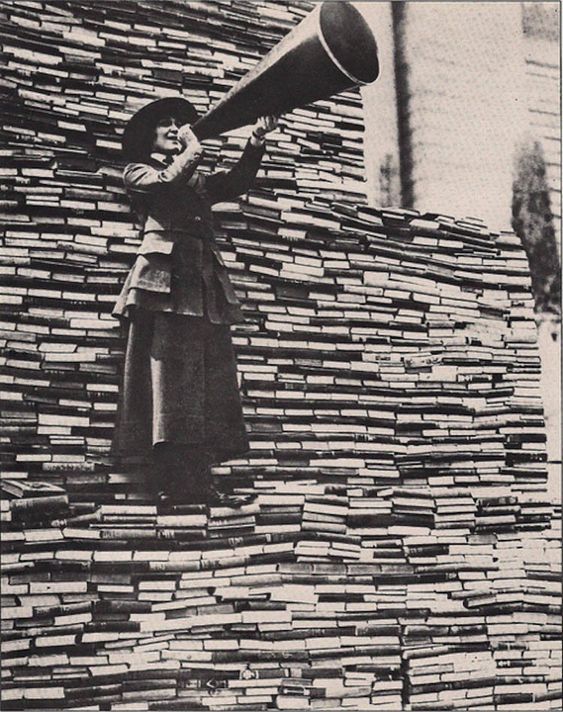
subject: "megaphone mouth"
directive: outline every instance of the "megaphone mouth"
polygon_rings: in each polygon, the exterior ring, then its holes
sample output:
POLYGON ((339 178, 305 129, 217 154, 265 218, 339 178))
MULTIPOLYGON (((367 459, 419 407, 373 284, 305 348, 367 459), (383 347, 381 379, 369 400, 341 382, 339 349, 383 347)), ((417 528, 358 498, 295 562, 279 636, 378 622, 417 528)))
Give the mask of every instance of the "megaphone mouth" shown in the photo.
POLYGON ((374 81, 378 77, 379 71, 377 45, 366 21, 360 12, 353 6, 347 2, 323 2, 320 8, 319 16, 320 38, 325 50, 339 69, 355 83, 362 84, 368 84, 374 81))
POLYGON ((289 32, 202 118, 192 128, 200 140, 251 123, 260 115, 284 113, 359 85, 372 83, 377 78, 379 71, 376 42, 370 27, 361 12, 345 0, 328 0, 320 4, 289 32))

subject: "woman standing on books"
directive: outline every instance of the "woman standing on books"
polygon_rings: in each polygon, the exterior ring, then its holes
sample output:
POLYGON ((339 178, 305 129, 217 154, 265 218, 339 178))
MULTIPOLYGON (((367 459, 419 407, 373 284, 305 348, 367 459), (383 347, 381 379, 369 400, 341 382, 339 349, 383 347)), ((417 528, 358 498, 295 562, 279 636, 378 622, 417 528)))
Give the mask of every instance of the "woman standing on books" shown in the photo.
POLYGON ((264 136, 278 125, 276 117, 260 117, 238 163, 231 170, 208 175, 196 171, 202 156, 201 145, 189 126, 198 118, 193 106, 183 98, 166 98, 152 102, 137 112, 127 124, 123 139, 123 154, 129 162, 124 171, 124 182, 141 229, 142 242, 113 312, 123 323, 128 335, 113 450, 115 456, 150 455, 152 459, 151 486, 165 500, 180 503, 238 503, 218 493, 212 485, 210 467, 249 450, 244 423, 229 325, 242 320, 241 310, 214 236, 211 204, 235 198, 251 188, 264 153, 264 136))

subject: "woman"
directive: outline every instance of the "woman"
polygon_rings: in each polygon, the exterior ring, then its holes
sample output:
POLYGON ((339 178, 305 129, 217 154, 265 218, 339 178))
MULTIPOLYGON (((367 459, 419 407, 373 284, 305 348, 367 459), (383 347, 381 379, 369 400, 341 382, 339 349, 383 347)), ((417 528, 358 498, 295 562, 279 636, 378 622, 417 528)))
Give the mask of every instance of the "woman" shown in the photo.
POLYGON ((238 163, 229 171, 206 175, 197 171, 203 149, 189 126, 198 116, 190 103, 182 98, 165 98, 143 107, 129 122, 123 136, 123 152, 129 163, 124 170, 124 182, 141 227, 142 242, 113 312, 122 321, 127 331, 127 347, 113 451, 118 456, 152 454, 151 486, 163 500, 175 503, 240 504, 233 498, 226 498, 213 489, 210 466, 248 451, 248 441, 244 425, 229 325, 242 319, 242 312, 214 237, 211 204, 232 199, 250 189, 264 153, 264 136, 278 125, 276 117, 260 117, 238 163))

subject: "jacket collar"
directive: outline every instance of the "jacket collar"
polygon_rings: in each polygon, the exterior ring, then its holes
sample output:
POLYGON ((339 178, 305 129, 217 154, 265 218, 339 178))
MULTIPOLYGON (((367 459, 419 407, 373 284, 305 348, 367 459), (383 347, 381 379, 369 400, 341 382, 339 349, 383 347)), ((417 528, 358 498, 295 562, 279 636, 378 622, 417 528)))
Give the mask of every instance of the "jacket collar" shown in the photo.
POLYGON ((150 154, 150 159, 154 162, 156 162, 164 165, 168 165, 168 158, 167 154, 162 153, 158 152, 154 152, 150 154))
MULTIPOLYGON (((166 161, 168 155, 158 152, 152 152, 149 157, 150 161, 159 165, 160 166, 165 166, 169 165, 166 161)), ((187 182, 187 185, 193 188, 196 186, 198 179, 197 173, 194 173, 187 182)))

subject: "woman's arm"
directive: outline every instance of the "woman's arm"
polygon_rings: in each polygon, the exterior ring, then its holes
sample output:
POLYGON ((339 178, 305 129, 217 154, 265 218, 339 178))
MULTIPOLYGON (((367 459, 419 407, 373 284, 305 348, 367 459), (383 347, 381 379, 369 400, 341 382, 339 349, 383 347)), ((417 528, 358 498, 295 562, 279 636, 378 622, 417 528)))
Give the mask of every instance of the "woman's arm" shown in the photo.
POLYGON ((251 188, 259 168, 265 149, 265 134, 277 127, 277 118, 268 116, 259 119, 238 163, 230 171, 221 171, 208 177, 205 184, 207 192, 212 203, 233 199, 246 192, 251 188))
POLYGON ((246 146, 241 157, 231 170, 218 172, 206 178, 205 187, 212 203, 233 199, 249 190, 253 183, 259 168, 264 152, 264 146, 253 146, 249 141, 246 146))
POLYGON ((125 186, 128 190, 133 192, 148 193, 161 186, 173 183, 181 178, 185 180, 189 179, 194 172, 201 159, 202 153, 202 147, 188 125, 179 128, 178 137, 185 148, 175 156, 171 164, 164 169, 160 170, 143 163, 131 163, 126 166, 123 177, 125 186))

